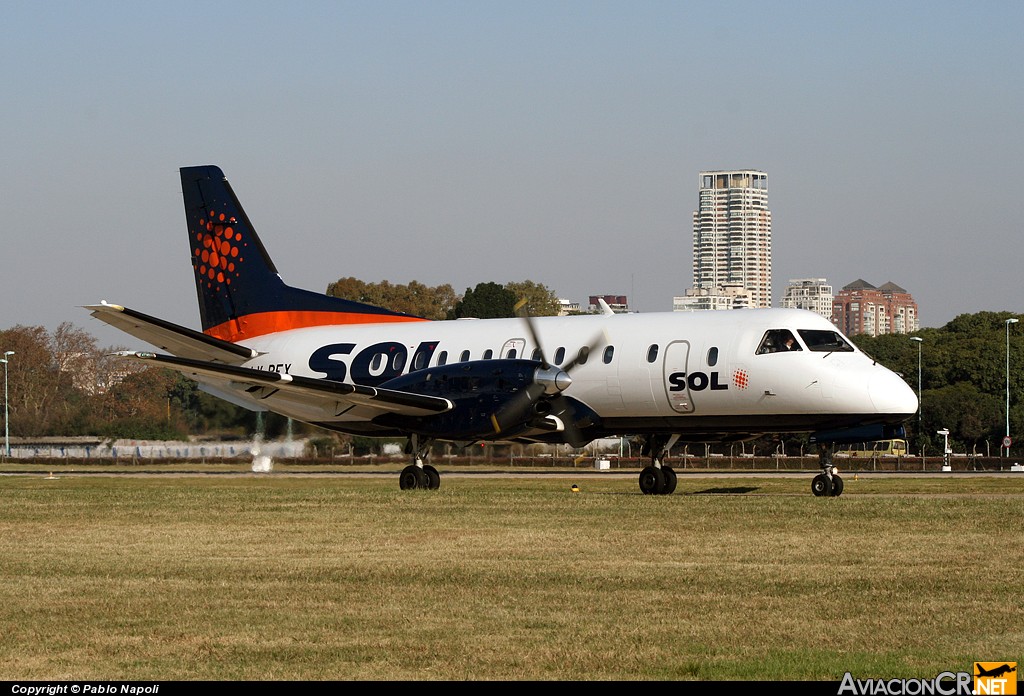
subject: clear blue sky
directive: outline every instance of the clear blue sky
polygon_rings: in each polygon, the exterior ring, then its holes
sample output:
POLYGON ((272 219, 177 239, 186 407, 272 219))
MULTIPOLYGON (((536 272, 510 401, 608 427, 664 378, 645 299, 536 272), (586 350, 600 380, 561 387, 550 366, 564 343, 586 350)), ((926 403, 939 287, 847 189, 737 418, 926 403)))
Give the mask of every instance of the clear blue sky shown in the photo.
POLYGON ((6 2, 0 32, 3 79, 1 326, 75 324, 92 331, 104 345, 134 341, 102 326, 77 307, 105 299, 196 328, 198 321, 177 169, 185 165, 216 164, 224 169, 287 283, 319 291, 339 277, 451 285, 459 292, 485 281, 535 280, 580 303, 596 293, 626 294, 639 311, 665 311, 692 281, 692 219, 701 169, 759 168, 768 172, 774 239, 774 291, 778 300, 789 277, 826 277, 837 289, 857 279, 900 284, 918 300, 924 326, 940 326, 958 314, 985 310, 1022 312, 1020 169, 1024 159, 1024 4, 1016 2, 466 2, 6 2))

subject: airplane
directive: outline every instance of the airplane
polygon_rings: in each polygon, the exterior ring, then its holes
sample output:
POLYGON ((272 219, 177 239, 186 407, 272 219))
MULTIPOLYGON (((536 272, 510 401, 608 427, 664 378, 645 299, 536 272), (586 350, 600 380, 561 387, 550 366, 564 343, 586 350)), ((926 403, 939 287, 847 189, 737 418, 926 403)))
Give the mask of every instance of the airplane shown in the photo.
POLYGON ((220 167, 207 165, 179 169, 202 332, 107 302, 85 307, 93 316, 164 351, 124 352, 125 357, 176 370, 197 381, 204 391, 252 410, 270 411, 326 429, 355 435, 406 438, 410 462, 398 475, 401 490, 439 488, 440 472, 426 461, 432 442, 451 442, 463 446, 485 442, 561 443, 579 448, 600 437, 639 437, 646 462, 637 480, 642 494, 669 495, 676 489, 677 473, 663 462, 673 444, 739 442, 767 434, 809 433, 818 450, 821 471, 810 482, 813 495, 833 498, 843 492, 843 482, 832 462, 830 444, 901 437, 902 423, 917 411, 917 397, 903 379, 856 348, 829 320, 811 311, 782 309, 616 314, 604 305, 600 314, 535 318, 522 311, 512 318, 433 321, 286 285, 220 167))
POLYGON ((1007 663, 990 670, 987 670, 981 667, 979 663, 975 663, 976 672, 975 677, 999 677, 1009 673, 1016 671, 1016 665, 1012 666, 1007 663))

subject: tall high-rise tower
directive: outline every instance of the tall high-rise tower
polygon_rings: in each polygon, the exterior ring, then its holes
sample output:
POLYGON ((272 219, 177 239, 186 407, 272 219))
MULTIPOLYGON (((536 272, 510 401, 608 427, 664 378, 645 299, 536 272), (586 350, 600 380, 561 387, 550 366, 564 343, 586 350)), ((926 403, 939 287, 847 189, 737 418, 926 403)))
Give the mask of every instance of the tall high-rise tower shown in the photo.
POLYGON ((694 213, 693 260, 694 289, 720 295, 726 288, 747 290, 751 307, 770 307, 772 302, 771 273, 771 214, 768 208, 767 173, 755 170, 707 171, 700 173, 699 206, 694 213))

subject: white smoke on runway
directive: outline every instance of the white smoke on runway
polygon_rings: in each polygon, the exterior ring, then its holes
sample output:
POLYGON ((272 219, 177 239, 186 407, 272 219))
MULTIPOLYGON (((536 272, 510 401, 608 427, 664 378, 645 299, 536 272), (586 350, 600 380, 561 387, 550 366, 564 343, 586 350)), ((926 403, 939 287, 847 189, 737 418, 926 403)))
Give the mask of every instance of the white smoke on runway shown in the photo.
POLYGON ((249 452, 253 456, 252 471, 258 473, 266 473, 271 471, 273 466, 272 458, 268 455, 262 453, 263 437, 263 426, 262 413, 257 414, 257 431, 254 436, 252 445, 249 452))
POLYGON ((254 439, 250 452, 253 456, 252 469, 253 472, 263 473, 270 472, 273 466, 271 456, 261 453, 262 443, 262 439, 258 434, 254 439))

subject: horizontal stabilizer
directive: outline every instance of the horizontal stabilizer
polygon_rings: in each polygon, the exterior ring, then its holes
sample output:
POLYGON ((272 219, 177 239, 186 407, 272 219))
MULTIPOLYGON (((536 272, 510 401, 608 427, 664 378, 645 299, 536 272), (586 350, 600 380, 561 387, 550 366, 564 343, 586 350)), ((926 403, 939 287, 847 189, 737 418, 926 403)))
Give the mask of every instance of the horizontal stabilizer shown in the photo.
POLYGON ((83 307, 90 311, 92 316, 175 356, 235 365, 257 357, 258 353, 250 348, 209 336, 200 332, 138 312, 129 308, 104 302, 98 305, 90 305, 83 307))

